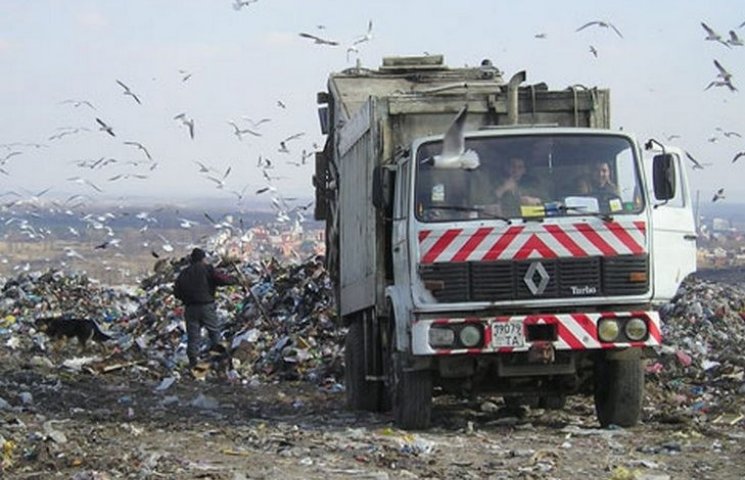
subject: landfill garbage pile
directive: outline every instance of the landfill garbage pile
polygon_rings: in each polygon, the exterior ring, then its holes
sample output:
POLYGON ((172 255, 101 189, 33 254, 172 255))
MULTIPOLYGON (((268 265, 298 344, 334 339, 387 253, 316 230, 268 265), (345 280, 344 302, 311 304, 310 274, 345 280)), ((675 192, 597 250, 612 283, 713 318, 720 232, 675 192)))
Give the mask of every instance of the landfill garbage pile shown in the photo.
MULTIPOLYGON (((113 287, 102 285, 82 274, 67 274, 57 270, 23 273, 7 281, 0 293, 0 340, 19 358, 31 354, 25 361, 54 365, 57 358, 63 368, 100 374, 131 367, 145 368, 157 377, 166 377, 179 371, 187 362, 185 354, 186 337, 183 319, 183 307, 172 295, 173 280, 187 259, 158 260, 153 276, 143 279, 139 287, 113 287), (50 339, 36 329, 34 319, 52 316, 95 319, 112 339, 103 347, 92 346, 83 351, 72 341, 64 355, 57 355, 50 339)), ((231 364, 226 373, 229 380, 257 383, 275 379, 307 380, 331 388, 340 388, 338 381, 342 373, 341 354, 344 332, 334 326, 332 290, 320 256, 299 264, 283 264, 275 260, 242 265, 236 258, 217 265, 242 280, 242 285, 218 289, 216 301, 218 314, 223 322, 224 336, 232 354, 231 364)))
POLYGON ((657 349, 657 358, 650 359, 646 367, 648 392, 653 396, 652 404, 656 406, 653 418, 672 423, 695 421, 708 421, 719 423, 740 424, 745 419, 742 400, 745 393, 745 288, 721 283, 714 283, 692 278, 684 282, 675 298, 660 310, 663 333, 663 346, 657 349))

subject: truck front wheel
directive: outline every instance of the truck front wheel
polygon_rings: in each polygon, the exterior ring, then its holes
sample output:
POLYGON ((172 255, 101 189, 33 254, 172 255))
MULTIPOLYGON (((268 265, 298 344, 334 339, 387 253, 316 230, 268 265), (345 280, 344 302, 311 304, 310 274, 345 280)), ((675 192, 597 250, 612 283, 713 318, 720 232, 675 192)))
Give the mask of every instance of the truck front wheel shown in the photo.
POLYGON ((644 387, 644 374, 641 360, 635 357, 634 359, 614 360, 601 359, 596 363, 594 393, 596 413, 601 426, 606 427, 612 424, 624 427, 631 427, 637 424, 641 415, 644 387))
POLYGON ((430 370, 409 370, 404 367, 404 353, 397 352, 395 348, 391 348, 388 366, 388 385, 395 426, 408 430, 421 430, 429 428, 431 420, 433 385, 432 376, 430 370))
POLYGON ((355 410, 379 411, 382 388, 382 382, 366 380, 365 355, 365 346, 363 318, 353 320, 349 327, 345 341, 345 383, 348 407, 355 410))

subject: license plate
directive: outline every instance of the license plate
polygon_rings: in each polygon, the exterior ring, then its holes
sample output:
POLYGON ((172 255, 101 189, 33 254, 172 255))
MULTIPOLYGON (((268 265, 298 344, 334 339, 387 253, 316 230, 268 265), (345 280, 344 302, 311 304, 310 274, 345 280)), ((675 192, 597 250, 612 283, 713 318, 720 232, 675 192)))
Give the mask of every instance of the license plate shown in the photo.
POLYGON ((497 322, 492 324, 492 343, 494 348, 511 347, 521 347, 525 345, 525 337, 523 331, 523 322, 520 320, 514 320, 506 322, 497 322))

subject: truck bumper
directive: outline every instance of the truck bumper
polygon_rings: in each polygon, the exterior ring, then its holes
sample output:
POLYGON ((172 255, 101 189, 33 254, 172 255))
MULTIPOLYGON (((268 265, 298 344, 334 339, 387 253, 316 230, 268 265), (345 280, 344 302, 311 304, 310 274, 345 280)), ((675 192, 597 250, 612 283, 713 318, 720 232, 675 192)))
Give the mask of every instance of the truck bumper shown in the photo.
POLYGON ((600 350, 648 347, 661 345, 660 319, 656 311, 618 311, 611 312, 544 314, 535 314, 518 316, 417 318, 412 327, 412 354, 417 355, 449 355, 524 352, 530 350, 534 343, 550 343, 555 350, 600 350), (639 320, 643 320, 647 333, 639 337, 639 320), (480 332, 480 340, 474 344, 474 339, 478 337, 474 331, 480 332), (611 339, 612 333, 617 327, 618 335, 611 339), (633 328, 628 323, 633 320, 633 328), (464 332, 468 325, 476 328, 469 328, 464 332))

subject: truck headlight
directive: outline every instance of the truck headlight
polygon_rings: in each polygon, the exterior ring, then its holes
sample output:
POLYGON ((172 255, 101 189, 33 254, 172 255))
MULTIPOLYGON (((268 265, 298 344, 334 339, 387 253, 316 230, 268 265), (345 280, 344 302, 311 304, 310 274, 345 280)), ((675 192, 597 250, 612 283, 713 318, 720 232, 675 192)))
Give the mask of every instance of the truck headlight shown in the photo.
POLYGON ((474 347, 480 344, 482 340, 482 334, 481 329, 474 325, 466 325, 460 330, 459 335, 459 340, 464 346, 469 348, 474 347))
POLYGON ((601 319, 598 325, 598 336, 601 341, 606 342, 612 342, 618 337, 620 329, 617 319, 607 318, 605 319, 601 319))
POLYGON ((643 319, 639 318, 631 318, 626 324, 624 330, 627 338, 632 341, 638 341, 643 339, 647 335, 648 331, 647 323, 643 319))
POLYGON ((430 346, 435 347, 451 347, 455 340, 455 333, 452 329, 448 328, 436 327, 431 327, 428 333, 429 335, 429 342, 430 346))

